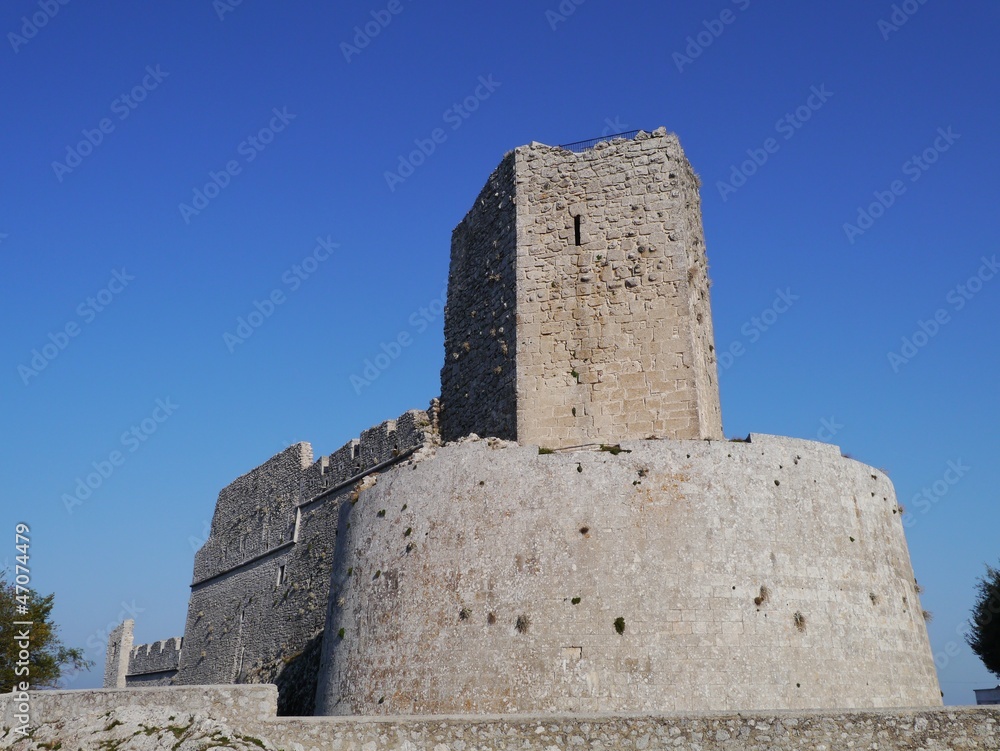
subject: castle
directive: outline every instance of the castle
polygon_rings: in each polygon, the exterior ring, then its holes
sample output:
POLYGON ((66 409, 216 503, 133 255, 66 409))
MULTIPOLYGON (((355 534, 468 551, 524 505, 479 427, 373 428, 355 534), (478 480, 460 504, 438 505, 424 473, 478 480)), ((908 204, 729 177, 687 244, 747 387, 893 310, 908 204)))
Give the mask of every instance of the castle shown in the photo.
POLYGON ((453 234, 440 399, 369 430, 332 454, 315 459, 306 442, 290 447, 221 490, 207 543, 197 552, 184 637, 133 647, 130 621, 109 639, 105 686, 276 683, 283 714, 382 715, 876 708, 941 705, 940 693, 893 485, 883 472, 842 456, 837 446, 753 433, 744 442, 723 439, 698 180, 674 136, 661 129, 576 150, 533 143, 507 153, 453 234))

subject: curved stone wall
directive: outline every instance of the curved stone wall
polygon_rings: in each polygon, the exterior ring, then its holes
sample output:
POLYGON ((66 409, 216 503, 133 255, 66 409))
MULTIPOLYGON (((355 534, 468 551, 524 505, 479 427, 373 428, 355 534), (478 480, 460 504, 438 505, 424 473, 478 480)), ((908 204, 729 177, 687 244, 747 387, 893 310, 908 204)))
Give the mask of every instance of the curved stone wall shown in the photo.
POLYGON ((750 442, 649 440, 622 443, 622 452, 597 449, 541 453, 537 447, 474 439, 440 448, 434 458, 388 471, 341 512, 317 705, 318 714, 363 714, 738 710, 859 708, 940 705, 940 694, 892 483, 882 472, 842 456, 833 445, 753 434, 750 442))

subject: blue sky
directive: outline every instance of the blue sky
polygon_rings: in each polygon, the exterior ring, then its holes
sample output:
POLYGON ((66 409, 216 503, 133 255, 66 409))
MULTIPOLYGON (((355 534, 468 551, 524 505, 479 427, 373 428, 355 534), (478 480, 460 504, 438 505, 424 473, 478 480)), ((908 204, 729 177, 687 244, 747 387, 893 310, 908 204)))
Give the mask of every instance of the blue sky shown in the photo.
POLYGON ((311 441, 317 456, 331 452, 364 429, 436 397, 443 353, 441 305, 451 233, 506 150, 533 140, 556 144, 660 124, 677 133, 702 183, 725 433, 763 432, 829 440, 856 458, 887 470, 908 513, 908 536, 947 703, 972 703, 972 688, 996 685, 960 637, 984 563, 1000 560, 997 449, 1000 294, 997 196, 998 6, 985 0, 811 3, 744 0, 681 3, 531 2, 278 3, 261 0, 174 3, 11 0, 0 13, 0 81, 5 97, 0 245, 2 359, 2 529, 10 530, 0 564, 13 564, 15 523, 30 524, 32 584, 55 595, 64 641, 87 649, 98 668, 68 681, 71 688, 98 686, 108 625, 133 615, 140 642, 182 634, 194 551, 204 538, 219 489, 294 441, 311 441), (370 385, 351 380, 402 331, 413 340, 370 385), (108 475, 81 503, 66 506, 95 464, 108 475), (427 157, 409 155, 438 128, 445 133, 427 157))

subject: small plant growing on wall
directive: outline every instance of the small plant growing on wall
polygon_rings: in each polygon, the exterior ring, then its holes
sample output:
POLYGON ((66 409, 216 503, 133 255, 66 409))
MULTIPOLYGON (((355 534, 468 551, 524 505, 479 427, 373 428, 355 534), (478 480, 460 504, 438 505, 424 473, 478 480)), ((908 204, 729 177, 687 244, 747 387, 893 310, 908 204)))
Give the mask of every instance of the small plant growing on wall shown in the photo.
POLYGON ((518 616, 515 622, 515 628, 518 633, 527 633, 530 627, 530 618, 526 615, 522 615, 524 614, 518 616))
POLYGON ((625 631, 625 619, 620 616, 614 620, 614 628, 617 634, 623 635, 625 631))
POLYGON ((795 626, 800 632, 805 632, 806 628, 806 618, 802 613, 797 611, 794 615, 793 618, 795 626))

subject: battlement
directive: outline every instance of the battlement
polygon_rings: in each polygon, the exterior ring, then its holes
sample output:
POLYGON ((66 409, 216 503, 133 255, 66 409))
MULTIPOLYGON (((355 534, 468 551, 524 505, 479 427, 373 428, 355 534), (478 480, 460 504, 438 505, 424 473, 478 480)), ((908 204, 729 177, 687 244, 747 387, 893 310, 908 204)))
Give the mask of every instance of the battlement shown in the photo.
POLYGON ((663 129, 602 143, 582 152, 535 143, 508 152, 453 235, 442 375, 442 436, 447 442, 472 433, 553 447, 644 438, 720 438, 722 430, 698 180, 676 137, 663 129))
POLYGON ((176 671, 179 663, 183 639, 179 636, 149 644, 137 645, 132 648, 129 660, 129 676, 140 674, 158 673, 176 671))
POLYGON ((194 581, 195 585, 267 554, 295 541, 299 510, 353 478, 359 479, 379 465, 391 461, 436 439, 436 429, 432 424, 432 415, 425 411, 411 410, 393 420, 389 420, 365 431, 331 454, 314 461, 312 445, 304 442, 293 445, 232 482, 219 493, 209 538, 195 556, 194 581))
MULTIPOLYGON (((438 407, 435 399, 428 411, 412 410, 365 431, 330 454, 314 459, 311 444, 297 443, 232 482, 220 492, 208 540, 196 554, 191 598, 175 684, 259 682, 275 682, 282 686, 283 711, 310 712, 314 690, 304 688, 315 676, 327 600, 340 508, 361 483, 374 483, 378 473, 439 442, 436 422, 438 407)), ((136 657, 154 666, 170 660, 162 651, 150 649, 136 657)))

